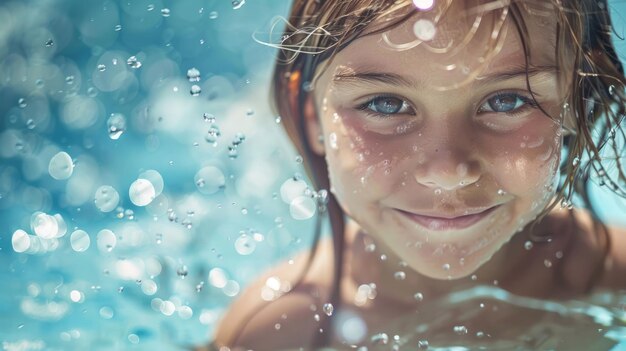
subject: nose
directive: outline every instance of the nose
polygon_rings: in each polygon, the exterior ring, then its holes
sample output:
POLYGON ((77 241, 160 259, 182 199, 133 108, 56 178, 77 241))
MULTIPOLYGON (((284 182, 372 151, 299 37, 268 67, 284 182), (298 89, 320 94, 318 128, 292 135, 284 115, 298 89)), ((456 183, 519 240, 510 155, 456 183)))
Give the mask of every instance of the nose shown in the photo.
POLYGON ((463 150, 454 151, 450 150, 445 151, 441 150, 436 151, 427 156, 425 160, 417 165, 415 172, 415 179, 420 184, 430 188, 448 190, 455 190, 475 183, 479 180, 482 173, 480 163, 476 160, 471 159, 463 150))

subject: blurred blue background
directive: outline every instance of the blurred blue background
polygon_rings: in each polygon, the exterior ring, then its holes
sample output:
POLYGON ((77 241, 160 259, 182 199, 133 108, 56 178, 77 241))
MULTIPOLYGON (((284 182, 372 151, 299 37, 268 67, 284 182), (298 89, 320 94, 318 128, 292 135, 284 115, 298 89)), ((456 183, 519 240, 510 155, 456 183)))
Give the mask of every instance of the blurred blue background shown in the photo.
MULTIPOLYGON (((311 197, 301 195, 307 179, 299 180, 302 164, 280 128, 281 119, 270 110, 268 85, 275 50, 254 40, 271 41, 280 33, 270 34, 276 16, 287 16, 289 0, 183 0, 169 1, 141 0, 117 1, 34 0, 1 2, 0 11, 0 304, 0 341, 6 350, 48 350, 175 349, 207 341, 218 317, 246 284, 275 261, 286 259, 310 245, 316 209, 311 197)), ((593 198, 604 205, 601 214, 611 222, 625 223, 624 202, 599 187, 593 198)), ((623 38, 626 9, 624 1, 612 1, 616 30, 623 38)), ((616 42, 622 59, 626 56, 626 43, 616 42)))

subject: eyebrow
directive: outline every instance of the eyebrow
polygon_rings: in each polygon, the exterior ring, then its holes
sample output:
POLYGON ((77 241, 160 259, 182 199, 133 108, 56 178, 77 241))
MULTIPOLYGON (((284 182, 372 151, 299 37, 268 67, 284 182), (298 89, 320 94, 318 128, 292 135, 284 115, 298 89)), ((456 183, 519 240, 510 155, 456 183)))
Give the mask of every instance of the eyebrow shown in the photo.
MULTIPOLYGON (((343 70, 333 76, 333 83, 337 85, 350 84, 357 84, 388 85, 399 86, 414 89, 423 89, 427 84, 423 81, 417 80, 394 73, 387 72, 365 71, 360 72, 351 70, 343 70)), ((473 82, 477 85, 487 85, 509 80, 528 75, 529 79, 535 76, 548 73, 550 74, 558 72, 558 66, 546 65, 544 66, 529 66, 527 70, 525 67, 515 67, 509 71, 499 72, 492 74, 477 77, 473 82)))

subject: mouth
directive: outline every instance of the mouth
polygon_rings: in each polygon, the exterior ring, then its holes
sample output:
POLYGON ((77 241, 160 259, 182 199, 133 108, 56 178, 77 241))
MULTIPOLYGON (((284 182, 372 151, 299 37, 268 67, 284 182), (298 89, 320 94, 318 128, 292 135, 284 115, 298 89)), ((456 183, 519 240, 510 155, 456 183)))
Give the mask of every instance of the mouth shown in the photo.
POLYGON ((439 231, 456 230, 468 228, 479 222, 496 210, 501 205, 496 205, 485 210, 467 215, 450 217, 443 214, 439 216, 425 215, 418 214, 397 209, 399 212, 409 219, 427 229, 439 231))

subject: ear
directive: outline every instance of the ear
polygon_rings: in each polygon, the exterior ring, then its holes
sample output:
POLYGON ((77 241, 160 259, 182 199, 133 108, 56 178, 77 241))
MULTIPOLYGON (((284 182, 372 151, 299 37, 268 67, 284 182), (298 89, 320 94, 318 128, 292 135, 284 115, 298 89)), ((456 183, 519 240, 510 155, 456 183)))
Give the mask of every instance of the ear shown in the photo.
POLYGON ((324 141, 319 138, 323 136, 323 132, 315 104, 313 94, 308 94, 305 101, 304 109, 304 115, 305 131, 309 147, 313 152, 319 156, 323 156, 325 153, 324 141))

